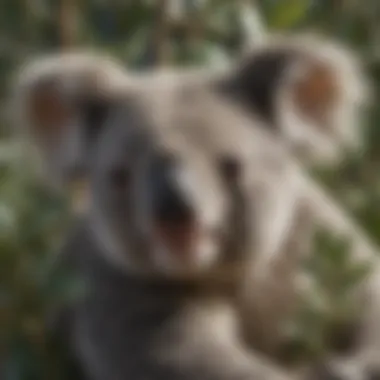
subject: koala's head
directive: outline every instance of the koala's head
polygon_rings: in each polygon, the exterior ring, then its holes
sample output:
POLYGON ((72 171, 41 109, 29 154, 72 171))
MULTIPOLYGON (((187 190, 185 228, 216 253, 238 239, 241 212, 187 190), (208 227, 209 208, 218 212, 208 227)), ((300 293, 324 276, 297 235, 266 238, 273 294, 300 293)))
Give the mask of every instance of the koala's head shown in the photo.
POLYGON ((310 164, 334 165, 340 162, 347 153, 363 149, 363 111, 365 106, 369 104, 371 90, 358 56, 347 47, 331 39, 309 34, 273 36, 268 39, 267 43, 258 47, 243 60, 229 86, 236 86, 241 100, 250 104, 272 129, 275 135, 280 138, 303 163, 310 164))
POLYGON ((70 155, 65 136, 82 135, 81 152, 73 166, 80 164, 83 157, 87 165, 83 166, 90 183, 91 204, 88 211, 91 229, 108 258, 129 270, 145 271, 172 276, 190 276, 207 273, 242 262, 252 256, 252 251, 269 253, 276 249, 289 222, 296 192, 291 162, 281 144, 277 144, 253 114, 233 100, 223 84, 229 73, 209 76, 180 73, 156 73, 134 76, 127 76, 116 85, 106 82, 97 82, 97 92, 80 86, 81 91, 63 92, 66 82, 58 79, 51 84, 38 81, 29 84, 27 107, 34 118, 29 131, 37 138, 48 138, 49 145, 40 144, 48 161, 53 164, 56 176, 64 183, 67 179, 67 172, 59 162, 65 154, 70 155), (46 103, 37 102, 42 90, 46 103), (75 124, 68 120, 79 120, 75 124))

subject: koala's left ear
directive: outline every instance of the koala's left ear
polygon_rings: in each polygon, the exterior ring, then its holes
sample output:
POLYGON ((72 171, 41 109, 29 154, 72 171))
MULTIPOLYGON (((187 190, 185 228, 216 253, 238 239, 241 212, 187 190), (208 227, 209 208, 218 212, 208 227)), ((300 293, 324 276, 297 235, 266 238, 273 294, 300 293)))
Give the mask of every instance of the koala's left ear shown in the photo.
POLYGON ((310 35, 299 35, 274 38, 251 53, 238 65, 229 79, 229 87, 246 107, 263 118, 267 125, 300 157, 312 163, 334 162, 343 157, 343 153, 348 149, 361 147, 361 110, 370 98, 369 85, 356 55, 347 48, 328 39, 310 35))
POLYGON ((72 52, 52 54, 27 63, 19 72, 13 87, 14 92, 12 98, 14 127, 21 129, 21 133, 29 138, 37 148, 42 158, 42 162, 47 171, 49 183, 60 186, 68 184, 76 176, 83 176, 87 165, 89 147, 107 115, 107 111, 114 100, 126 76, 122 66, 105 56, 87 52, 72 52))

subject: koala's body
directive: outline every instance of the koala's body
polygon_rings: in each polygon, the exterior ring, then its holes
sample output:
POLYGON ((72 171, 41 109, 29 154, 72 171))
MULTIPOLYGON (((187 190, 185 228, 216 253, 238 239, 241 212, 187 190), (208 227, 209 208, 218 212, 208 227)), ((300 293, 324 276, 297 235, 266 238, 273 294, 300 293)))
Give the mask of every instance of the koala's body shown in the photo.
POLYGON ((63 253, 69 268, 75 268, 92 291, 80 303, 65 311, 60 320, 59 333, 65 338, 65 346, 69 348, 85 379, 122 379, 129 377, 140 379, 227 379, 243 378, 252 379, 288 379, 284 373, 247 349, 240 340, 238 330, 238 320, 233 301, 233 283, 220 283, 182 282, 126 275, 124 271, 114 267, 107 261, 86 227, 82 230, 78 230, 77 240, 73 240, 68 247, 68 251, 63 253))
MULTIPOLYGON (((297 185, 292 179, 296 170, 286 150, 277 144, 253 116, 242 113, 219 88, 213 77, 207 80, 179 73, 126 78, 123 85, 104 87, 102 91, 87 91, 87 95, 76 97, 76 90, 63 97, 59 86, 61 75, 53 84, 38 80, 31 86, 25 109, 32 133, 48 111, 55 149, 49 149, 45 154, 61 153, 64 140, 59 138, 62 127, 79 128, 84 138, 85 165, 77 161, 86 172, 89 182, 89 205, 81 226, 68 241, 60 256, 62 262, 86 281, 89 292, 63 314, 62 325, 69 344, 87 378, 93 380, 116 379, 198 379, 202 380, 261 379, 287 379, 286 373, 268 362, 246 346, 241 334, 236 297, 242 285, 242 273, 255 262, 252 252, 265 251, 263 236, 268 235, 270 226, 267 221, 281 212, 279 231, 289 218, 278 205, 280 201, 289 204, 296 200, 297 185), (50 107, 34 109, 33 96, 42 92, 46 99, 56 99, 56 121, 50 107), (69 123, 72 118, 82 123, 69 123), (282 195, 281 201, 277 195, 280 188, 282 195), (68 100, 71 107, 64 106, 68 100)), ((56 166, 56 174, 67 175, 61 166, 56 166)))
MULTIPOLYGON (((90 283, 90 293, 66 313, 65 324, 69 342, 89 380, 136 378, 159 379, 287 379, 287 373, 257 353, 261 349, 269 355, 282 340, 278 325, 292 312, 299 290, 296 280, 301 257, 307 254, 315 225, 322 222, 336 231, 354 233, 357 244, 355 256, 367 252, 372 259, 376 252, 327 196, 303 172, 297 160, 300 149, 315 159, 325 155, 326 151, 307 134, 310 125, 305 123, 305 139, 293 142, 288 123, 284 126, 266 113, 268 101, 278 108, 269 95, 285 92, 271 88, 263 106, 261 96, 259 55, 253 55, 252 61, 235 71, 211 76, 177 73, 119 77, 117 85, 108 81, 92 81, 97 91, 71 89, 62 96, 63 75, 57 72, 55 83, 41 86, 41 80, 27 81, 29 98, 24 99, 24 111, 31 133, 49 143, 40 145, 60 183, 67 181, 70 174, 59 163, 69 151, 63 136, 81 135, 80 154, 73 164, 82 168, 89 180, 90 203, 82 225, 63 250, 62 259, 90 283), (33 98, 42 91, 46 99, 56 99, 55 112, 46 114, 46 107, 36 108, 33 98), (49 129, 50 140, 46 140, 46 131, 37 129, 42 123, 49 129)), ((371 280, 367 327, 376 330, 380 300, 376 281, 377 263, 371 280)), ((289 91, 296 89, 318 102, 330 88, 320 90, 314 98, 314 74, 299 87, 284 80, 289 91)), ((326 122, 323 107, 312 108, 307 108, 314 136, 326 122)), ((373 335, 363 332, 358 350, 376 350, 380 340, 373 335)), ((273 74, 281 76, 283 72, 275 65, 273 74)), ((349 107, 356 105, 356 100, 349 99, 349 107)), ((281 59, 281 65, 292 63, 281 59)))

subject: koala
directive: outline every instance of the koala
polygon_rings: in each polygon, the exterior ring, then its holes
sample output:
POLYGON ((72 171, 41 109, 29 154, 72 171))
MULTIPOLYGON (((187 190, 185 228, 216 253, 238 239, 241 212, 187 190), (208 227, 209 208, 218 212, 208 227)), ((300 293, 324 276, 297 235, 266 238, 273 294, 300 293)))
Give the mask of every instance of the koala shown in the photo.
MULTIPOLYGON (((86 282, 88 293, 64 311, 60 328, 85 378, 93 380, 144 379, 198 379, 202 380, 263 379, 291 379, 289 373, 247 345, 241 334, 237 302, 244 272, 256 262, 256 255, 269 249, 262 237, 268 234, 269 220, 287 220, 287 214, 297 207, 297 166, 287 151, 275 141, 255 116, 241 110, 219 87, 220 79, 195 73, 167 72, 133 75, 126 72, 116 80, 97 76, 88 82, 81 81, 83 73, 75 67, 71 72, 64 63, 55 73, 53 81, 44 79, 45 71, 24 70, 15 86, 22 104, 27 135, 31 136, 53 176, 48 176, 49 181, 65 186, 73 176, 71 168, 80 168, 88 180, 89 205, 66 241, 59 257, 60 264, 70 269, 86 282), (73 158, 68 136, 80 152, 73 158), (295 204, 284 211, 280 204, 295 204), (74 77, 76 86, 66 86, 74 77), (81 141, 72 141, 80 135, 81 141)), ((65 62, 65 55, 53 58, 65 62)))
MULTIPOLYGON (((354 256, 372 259, 377 251, 329 196, 307 176, 298 159, 310 151, 309 162, 326 156, 326 151, 312 135, 326 128, 326 117, 308 124, 301 119, 297 128, 313 129, 301 150, 300 140, 292 141, 286 132, 293 124, 281 124, 281 117, 273 118, 279 108, 274 102, 272 115, 264 107, 278 91, 269 80, 261 82, 263 66, 269 70, 273 66, 258 64, 267 54, 271 57, 286 48, 284 44, 256 52, 235 69, 225 73, 174 72, 119 76, 116 82, 92 81, 92 88, 78 86, 65 93, 67 75, 59 74, 54 87, 46 86, 46 99, 56 99, 60 115, 63 110, 65 124, 52 117, 41 137, 38 126, 46 120, 45 109, 35 110, 34 99, 41 89, 36 74, 26 74, 21 78, 35 78, 15 86, 22 89, 28 88, 29 99, 23 98, 29 134, 37 141, 49 130, 56 145, 37 145, 50 165, 67 161, 64 135, 81 136, 80 153, 65 169, 60 163, 53 168, 58 183, 66 183, 72 174, 68 167, 80 167, 89 179, 90 202, 82 221, 60 256, 89 281, 93 293, 69 313, 66 321, 67 337, 88 378, 152 377, 228 379, 236 376, 285 378, 288 374, 260 354, 263 350, 269 356, 281 340, 279 326, 297 302, 299 260, 307 253, 315 223, 327 224, 334 231, 354 235, 354 256), (156 198, 161 192, 175 199, 174 208, 187 209, 197 222, 196 229, 185 227, 170 204, 171 223, 154 223, 154 210, 162 200, 156 198), (183 260, 173 253, 187 251, 187 260, 183 260), (65 134, 59 135, 56 125, 65 128, 65 134), (260 100, 260 94, 267 94, 268 100, 260 100)), ((368 357, 367 352, 376 352, 377 306, 376 264, 375 270, 364 290, 369 296, 368 316, 356 358, 368 357)), ((291 53, 289 58, 276 66, 268 77, 286 80, 288 66, 293 66, 291 53)), ((292 56, 296 65, 303 63, 302 50, 310 63, 319 62, 319 55, 302 47, 292 56)), ((313 75, 304 79, 305 102, 315 82, 313 75)), ((364 374, 371 367, 360 359, 364 374)), ((329 61, 328 67, 337 72, 334 61, 329 61)))

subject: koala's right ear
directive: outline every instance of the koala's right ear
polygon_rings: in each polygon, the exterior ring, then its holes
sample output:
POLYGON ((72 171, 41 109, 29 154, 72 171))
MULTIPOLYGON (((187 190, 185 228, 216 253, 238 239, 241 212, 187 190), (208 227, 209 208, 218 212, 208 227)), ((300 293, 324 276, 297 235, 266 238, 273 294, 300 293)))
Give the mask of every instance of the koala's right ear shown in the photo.
POLYGON ((75 177, 84 176, 88 163, 88 152, 91 142, 95 138, 107 115, 108 110, 115 100, 126 76, 122 66, 107 57, 81 52, 69 52, 49 55, 28 63, 19 71, 13 87, 14 92, 12 97, 13 119, 16 127, 21 128, 21 133, 29 138, 37 148, 42 157, 42 163, 47 170, 48 177, 50 184, 60 186, 65 185, 75 177))
POLYGON ((267 43, 254 49, 237 66, 227 85, 248 109, 262 117, 275 134, 304 162, 321 164, 328 164, 340 161, 348 150, 359 151, 362 147, 362 111, 368 105, 371 98, 371 90, 359 57, 346 46, 322 36, 307 34, 277 36, 269 39, 267 43))

